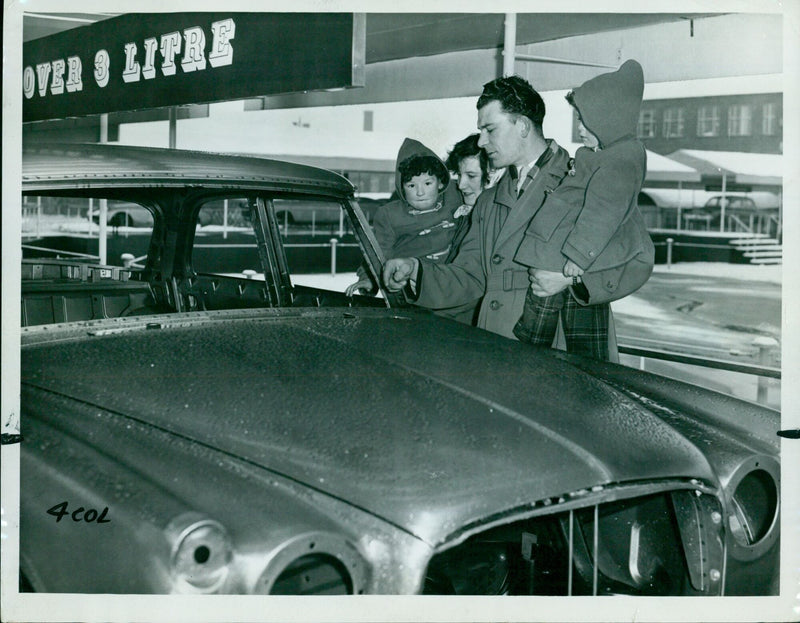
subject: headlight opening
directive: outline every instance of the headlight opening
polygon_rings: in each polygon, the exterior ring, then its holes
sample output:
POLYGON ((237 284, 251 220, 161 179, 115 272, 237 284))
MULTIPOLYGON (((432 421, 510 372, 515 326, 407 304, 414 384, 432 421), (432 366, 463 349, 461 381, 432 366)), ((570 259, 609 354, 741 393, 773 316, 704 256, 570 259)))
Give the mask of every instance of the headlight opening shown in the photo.
POLYGON ((223 526, 214 520, 204 518, 199 519, 194 516, 185 516, 173 522, 167 530, 175 536, 171 559, 171 570, 180 591, 212 593, 220 589, 227 577, 232 553, 230 540, 223 526))
POLYGON ((779 498, 778 486, 771 473, 765 469, 758 467, 744 474, 735 486, 731 495, 731 505, 728 522, 732 537, 737 544, 743 547, 748 548, 756 546, 763 542, 771 533, 778 516, 779 498))

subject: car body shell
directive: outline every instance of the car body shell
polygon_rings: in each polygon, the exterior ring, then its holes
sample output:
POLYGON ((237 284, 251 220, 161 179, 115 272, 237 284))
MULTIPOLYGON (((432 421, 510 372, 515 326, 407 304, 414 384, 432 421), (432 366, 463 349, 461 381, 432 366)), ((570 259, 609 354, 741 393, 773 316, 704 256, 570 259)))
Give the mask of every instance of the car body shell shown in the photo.
MULTIPOLYGON (((469 546, 485 533, 551 517, 603 508, 664 495, 672 498, 685 555, 715 562, 690 575, 684 594, 767 594, 776 590, 780 475, 776 440, 777 412, 629 368, 529 347, 407 306, 399 295, 384 291, 381 299, 295 287, 282 267, 276 217, 267 198, 295 196, 340 202, 352 223, 368 269, 378 278, 382 255, 344 177, 309 167, 251 158, 109 146, 54 146, 32 148, 24 160, 23 192, 115 197, 149 206, 156 224, 143 270, 86 269, 79 280, 85 286, 107 278, 147 283, 158 303, 144 313, 29 326, 22 330, 22 370, 21 567, 26 585, 42 591, 153 593, 192 592, 271 593, 293 585, 288 573, 298 560, 321 563, 314 571, 344 577, 348 593, 416 593, 428 588, 435 560, 469 546), (198 280, 190 261, 198 198, 232 192, 250 196, 266 273, 275 277, 255 284, 231 278, 240 295, 255 287, 260 296, 226 309, 198 306, 198 280), (63 500, 86 509, 108 508, 110 522, 90 532, 80 521, 54 520, 47 508, 63 500), (217 566, 181 558, 185 542, 201 533, 213 545, 193 549, 226 552, 217 566), (735 538, 743 516, 758 525, 754 539, 735 538), (711 543, 700 545, 688 536, 693 530, 711 543), (743 499, 743 481, 757 492, 743 499), (202 570, 200 584, 185 566, 202 570), (75 573, 58 572, 67 559, 75 573)), ((629 571, 603 567, 609 592, 626 587, 634 593, 660 590, 647 565, 627 551, 629 571)), ((608 528, 629 547, 635 535, 663 530, 641 518, 623 528, 608 528)), ((42 296, 43 288, 28 290, 23 282, 23 297, 42 296)))

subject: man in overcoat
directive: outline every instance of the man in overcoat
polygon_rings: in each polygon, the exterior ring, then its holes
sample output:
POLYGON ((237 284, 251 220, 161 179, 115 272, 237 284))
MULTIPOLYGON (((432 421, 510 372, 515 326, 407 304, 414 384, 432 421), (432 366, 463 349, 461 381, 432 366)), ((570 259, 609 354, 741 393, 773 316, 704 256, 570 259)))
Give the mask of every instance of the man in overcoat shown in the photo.
MULTIPOLYGON (((527 269, 513 259, 528 224, 547 194, 557 186, 568 171, 570 157, 567 151, 543 135, 542 127, 545 111, 544 101, 528 82, 517 76, 496 79, 486 84, 477 104, 480 135, 479 145, 484 148, 494 168, 509 167, 498 184, 482 193, 473 210, 473 222, 453 263, 438 265, 420 258, 397 258, 386 261, 383 273, 384 282, 391 291, 406 288, 406 297, 426 308, 443 309, 479 301, 478 327, 515 339, 512 330, 522 312, 526 291, 531 285, 527 269)), ((550 284, 550 290, 557 288, 554 293, 567 287, 572 281, 566 280, 562 283, 550 284)))

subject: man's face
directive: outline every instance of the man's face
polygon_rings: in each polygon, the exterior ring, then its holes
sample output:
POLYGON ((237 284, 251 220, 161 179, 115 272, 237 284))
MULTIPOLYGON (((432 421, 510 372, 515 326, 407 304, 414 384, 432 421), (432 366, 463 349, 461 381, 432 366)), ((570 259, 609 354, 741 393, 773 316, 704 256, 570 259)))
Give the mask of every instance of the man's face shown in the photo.
POLYGON ((427 173, 423 173, 413 177, 403 184, 404 197, 409 204, 414 208, 418 210, 425 210, 433 208, 437 202, 438 196, 443 187, 442 182, 435 176, 427 173))
POLYGON ((502 168, 513 164, 522 165, 528 164, 519 162, 524 156, 524 146, 521 132, 522 126, 517 116, 503 111, 500 101, 492 100, 478 110, 478 129, 480 133, 478 145, 485 150, 494 168, 502 168))

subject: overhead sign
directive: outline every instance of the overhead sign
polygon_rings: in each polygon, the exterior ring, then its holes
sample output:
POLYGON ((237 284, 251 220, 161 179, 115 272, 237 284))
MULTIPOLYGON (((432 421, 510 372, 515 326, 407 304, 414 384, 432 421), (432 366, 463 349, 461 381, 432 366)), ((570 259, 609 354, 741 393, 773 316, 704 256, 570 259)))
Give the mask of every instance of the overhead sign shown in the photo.
POLYGON ((128 14, 24 43, 23 55, 23 122, 123 111, 248 98, 276 94, 364 86, 365 22, 364 14, 334 13, 168 13, 160 14, 128 14))

